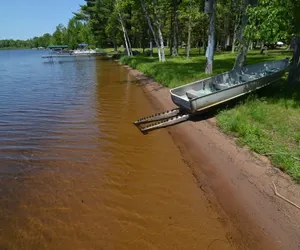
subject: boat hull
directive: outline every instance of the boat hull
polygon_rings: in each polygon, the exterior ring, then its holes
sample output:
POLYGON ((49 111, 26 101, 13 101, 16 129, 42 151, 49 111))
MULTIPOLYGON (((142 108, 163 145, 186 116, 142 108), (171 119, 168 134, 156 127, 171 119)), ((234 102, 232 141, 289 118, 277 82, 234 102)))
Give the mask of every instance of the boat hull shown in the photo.
MULTIPOLYGON (((170 91, 172 101, 179 107, 187 112, 192 113, 217 105, 246 94, 266 86, 280 79, 284 75, 286 70, 289 65, 289 61, 283 60, 282 61, 270 62, 267 66, 269 65, 272 67, 276 66, 280 66, 280 70, 269 75, 253 80, 248 81, 244 83, 234 84, 230 85, 222 90, 223 83, 226 85, 233 77, 236 73, 235 71, 228 72, 196 82, 172 89, 170 91), (208 86, 210 89, 213 84, 215 86, 216 82, 220 83, 219 84, 219 89, 212 92, 199 97, 189 99, 183 94, 192 89, 198 91, 204 89, 208 86)), ((266 63, 265 64, 255 65, 246 67, 242 69, 244 74, 253 72, 258 69, 264 69, 261 67, 266 67, 266 63)))

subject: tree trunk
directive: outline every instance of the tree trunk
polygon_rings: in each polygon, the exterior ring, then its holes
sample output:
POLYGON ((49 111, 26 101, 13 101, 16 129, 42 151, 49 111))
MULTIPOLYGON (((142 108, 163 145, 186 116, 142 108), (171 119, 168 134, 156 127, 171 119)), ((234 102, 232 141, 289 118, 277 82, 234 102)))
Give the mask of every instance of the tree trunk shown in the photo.
POLYGON ((114 52, 117 53, 118 52, 117 47, 116 39, 114 37, 113 42, 114 48, 114 52))
POLYGON ((288 83, 294 83, 300 80, 300 37, 298 36, 293 39, 291 46, 293 49, 293 56, 289 74, 288 79, 288 83))
POLYGON ((189 16, 188 30, 188 34, 187 47, 187 55, 186 59, 188 60, 190 57, 190 45, 191 41, 190 43, 191 37, 191 29, 192 31, 191 22, 191 16, 189 16))
POLYGON ((174 34, 173 36, 174 31, 173 26, 174 21, 174 17, 173 12, 171 12, 170 21, 170 28, 169 43, 169 53, 171 57, 173 53, 173 40, 174 42, 173 38, 174 34))
POLYGON ((157 48, 158 52, 159 61, 162 62, 161 48, 159 47, 157 48))
MULTIPOLYGON (((150 55, 152 58, 153 54, 153 51, 152 40, 150 40, 150 45, 149 43, 150 47, 150 55)), ((159 56, 159 58, 160 58, 160 57, 159 56)))
POLYGON ((177 15, 178 8, 178 4, 177 0, 173 0, 173 8, 174 22, 173 29, 174 27, 173 38, 173 48, 172 55, 174 56, 178 56, 178 13, 177 15))
POLYGON ((161 29, 161 25, 159 21, 158 20, 156 13, 155 7, 156 5, 154 1, 152 1, 152 3, 154 10, 154 20, 156 24, 159 38, 160 48, 161 62, 165 62, 165 57, 164 46, 164 42, 163 35, 161 29))
POLYGON ((260 54, 264 54, 264 42, 262 40, 260 48, 260 54))
POLYGON ((238 50, 238 54, 236 58, 235 64, 233 68, 234 69, 238 69, 244 66, 246 62, 246 58, 248 51, 248 43, 246 42, 241 44, 240 43, 240 48, 238 50))
POLYGON ((145 37, 143 37, 142 45, 143 55, 145 51, 145 37))
MULTIPOLYGON (((149 28, 151 31, 156 45, 158 50, 158 53, 159 61, 162 61, 160 50, 160 45, 157 38, 156 34, 154 30, 147 10, 143 0, 140 0, 142 8, 145 14, 148 24, 149 28)), ((151 47, 152 45, 152 40, 151 42, 151 47)), ((151 52, 152 54, 152 49, 151 52)))
POLYGON ((128 56, 132 56, 132 52, 130 47, 130 43, 129 42, 127 33, 122 19, 121 13, 119 13, 119 20, 121 24, 123 32, 124 40, 128 56))
POLYGON ((227 49, 230 45, 230 35, 227 35, 225 45, 225 50, 227 50, 227 49))
POLYGON ((249 44, 249 50, 253 50, 253 41, 250 41, 249 44))
POLYGON ((207 74, 212 74, 213 70, 213 60, 214 56, 215 40, 215 26, 216 10, 217 0, 209 0, 212 1, 212 10, 210 14, 209 28, 208 45, 205 56, 206 56, 207 62, 205 70, 206 75, 207 74))
POLYGON ((124 27, 123 29, 123 33, 125 45, 128 56, 131 56, 131 54, 128 43, 126 34, 124 30, 124 27))
POLYGON ((201 54, 201 50, 200 41, 198 41, 198 54, 200 55, 201 54))
POLYGON ((158 27, 158 31, 160 42, 160 47, 159 51, 161 52, 159 52, 161 55, 161 62, 165 62, 165 58, 164 45, 163 35, 162 34, 159 22, 157 20, 158 25, 157 23, 158 27))
POLYGON ((127 34, 127 30, 125 28, 125 33, 127 40, 128 45, 130 52, 131 55, 129 56, 133 56, 132 52, 132 48, 128 33, 127 34))
POLYGON ((141 45, 143 52, 142 52, 144 55, 145 49, 146 46, 145 45, 146 31, 145 33, 146 28, 145 25, 142 33, 142 38, 141 45))
POLYGON ((245 0, 245 4, 242 15, 242 22, 239 30, 238 39, 239 44, 238 53, 233 69, 238 69, 244 66, 246 62, 246 57, 248 52, 249 42, 245 39, 244 34, 244 30, 248 20, 246 10, 248 3, 249 0, 245 0))
POLYGON ((233 37, 232 46, 232 53, 236 52, 235 51, 236 37, 237 37, 236 33, 237 35, 238 25, 239 24, 235 24, 233 37))
POLYGON ((124 31, 123 29, 123 33, 125 45, 128 56, 132 56, 131 55, 128 44, 125 32, 124 31))
POLYGON ((253 49, 256 49, 257 45, 257 41, 253 42, 253 49))

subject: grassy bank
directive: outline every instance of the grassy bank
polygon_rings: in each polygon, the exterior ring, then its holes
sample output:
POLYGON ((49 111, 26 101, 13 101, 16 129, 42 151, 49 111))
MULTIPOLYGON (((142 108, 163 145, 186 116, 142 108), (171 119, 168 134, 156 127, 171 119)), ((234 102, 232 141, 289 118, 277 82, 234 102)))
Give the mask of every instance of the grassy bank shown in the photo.
MULTIPOLYGON (((219 109, 216 115, 217 123, 221 130, 238 138, 238 144, 247 146, 252 150, 260 154, 268 156, 272 164, 283 170, 299 182, 300 180, 300 84, 288 85, 284 77, 282 80, 270 86, 255 92, 245 98, 239 103, 230 108, 223 107, 219 109)), ((203 55, 199 56, 195 50, 190 60, 185 60, 185 57, 167 58, 167 62, 161 64, 155 57, 138 56, 131 58, 125 56, 121 58, 121 63, 126 64, 143 72, 165 86, 170 88, 179 86, 208 76, 204 74, 205 63, 205 59, 203 55)), ((284 51, 270 51, 265 55, 260 55, 258 51, 249 52, 247 63, 251 64, 265 61, 282 59, 291 56, 290 52, 284 51)), ((214 75, 231 69, 235 60, 235 54, 227 53, 217 53, 215 57, 214 68, 214 75)))
MULTIPOLYGON (((191 60, 186 60, 184 56, 171 58, 169 57, 165 63, 159 63, 157 57, 136 56, 134 57, 129 57, 125 56, 121 57, 121 63, 126 64, 145 73, 147 75, 152 77, 156 81, 167 87, 172 88, 178 86, 200 79, 207 77, 207 76, 204 72, 206 63, 203 51, 199 57, 197 50, 194 50, 190 59, 191 60)), ((218 74, 231 69, 234 63, 236 55, 229 52, 224 53, 217 53, 215 57, 213 74, 218 74)), ((270 52, 266 55, 260 55, 258 51, 250 52, 247 62, 251 64, 269 60, 278 60, 290 55, 290 53, 286 51, 282 51, 281 53, 270 52)))
POLYGON ((238 138, 238 143, 242 145, 246 145, 252 150, 263 155, 267 155, 273 164, 286 172, 296 180, 300 181, 300 94, 300 85, 298 84, 291 86, 284 80, 261 90, 250 96, 240 104, 230 109, 222 109, 217 115, 217 125, 225 132, 231 134, 238 138))

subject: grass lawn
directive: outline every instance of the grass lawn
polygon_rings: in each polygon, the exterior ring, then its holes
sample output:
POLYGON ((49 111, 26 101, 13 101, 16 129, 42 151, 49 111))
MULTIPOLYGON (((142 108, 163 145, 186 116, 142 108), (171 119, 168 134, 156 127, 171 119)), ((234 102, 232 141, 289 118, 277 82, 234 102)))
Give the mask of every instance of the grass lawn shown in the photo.
MULTIPOLYGON (((247 96, 237 103, 232 107, 224 107, 219 109, 216 115, 217 123, 221 130, 238 138, 238 144, 247 146, 252 150, 261 154, 267 154, 273 165, 281 169, 293 177, 296 181, 300 181, 300 83, 291 85, 286 82, 286 77, 281 80, 247 96)), ((193 49, 190 61, 185 59, 183 50, 181 56, 175 58, 167 57, 166 63, 159 63, 157 57, 148 57, 141 55, 130 58, 125 56, 121 58, 121 63, 126 64, 143 72, 165 86, 171 88, 185 84, 208 76, 204 74, 205 64, 205 58, 202 51, 200 56, 197 49, 193 49)), ((291 57, 291 52, 282 50, 269 51, 266 55, 260 55, 258 51, 250 51, 247 58, 247 63, 250 64, 266 61, 283 59, 287 57, 291 57)), ((236 55, 229 52, 216 53, 214 64, 214 75, 231 69, 234 63, 236 55)))
MULTIPOLYGON (((129 57, 125 56, 121 57, 121 63, 126 64, 143 72, 147 75, 152 77, 156 81, 167 87, 171 88, 186 84, 209 76, 204 73, 206 63, 203 51, 199 57, 197 50, 193 50, 190 60, 186 60, 185 56, 173 57, 167 57, 167 61, 164 63, 160 63, 156 57, 148 57, 141 55, 142 56, 129 57)), ((216 53, 214 63, 213 74, 219 74, 232 68, 234 64, 236 55, 229 52, 216 53)), ((286 51, 282 51, 281 53, 270 52, 266 55, 260 55, 258 50, 254 52, 250 52, 248 58, 247 63, 251 64, 261 62, 261 61, 282 59, 290 55, 290 52, 286 51)))

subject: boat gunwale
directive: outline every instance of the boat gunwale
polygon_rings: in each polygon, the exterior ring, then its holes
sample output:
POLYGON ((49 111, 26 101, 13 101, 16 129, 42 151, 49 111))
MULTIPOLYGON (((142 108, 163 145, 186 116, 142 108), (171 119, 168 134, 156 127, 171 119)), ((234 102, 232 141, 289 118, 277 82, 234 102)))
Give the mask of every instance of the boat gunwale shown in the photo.
MULTIPOLYGON (((279 80, 279 79, 280 78, 276 79, 267 83, 267 84, 259 86, 253 90, 249 90, 237 95, 231 97, 226 99, 224 99, 218 102, 213 103, 195 110, 190 109, 190 112, 193 113, 209 108, 217 105, 234 99, 247 94, 259 89, 260 89, 275 82, 279 80)), ((189 102, 190 104, 191 107, 191 102, 189 102)), ((282 71, 278 71, 278 73, 280 72, 282 71)), ((241 86, 240 84, 239 86, 241 86)))

